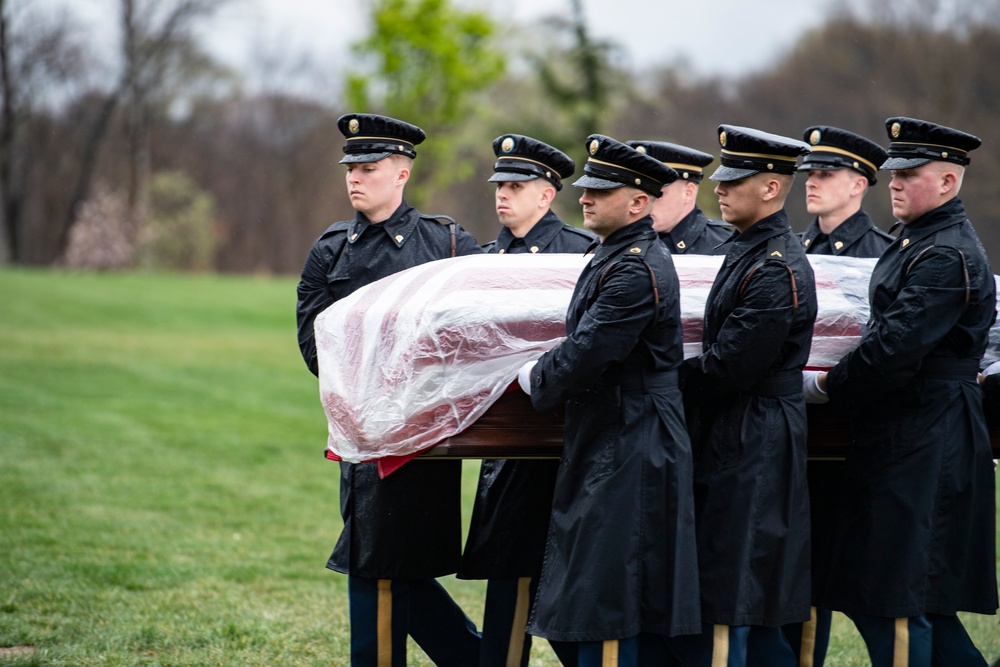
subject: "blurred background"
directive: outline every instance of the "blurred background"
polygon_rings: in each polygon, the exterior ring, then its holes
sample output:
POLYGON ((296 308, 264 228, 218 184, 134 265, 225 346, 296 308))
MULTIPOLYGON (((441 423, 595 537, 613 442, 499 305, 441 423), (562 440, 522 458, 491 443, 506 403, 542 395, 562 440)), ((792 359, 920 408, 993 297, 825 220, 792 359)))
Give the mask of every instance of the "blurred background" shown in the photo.
MULTIPOLYGON (((887 144, 884 121, 895 114, 933 120, 982 137, 961 195, 995 266, 1000 260, 1000 66, 1000 0, 839 0, 687 3, 657 0, 523 0, 501 3, 476 0, 101 0, 0 0, 0 264, 298 274, 313 240, 332 222, 354 217, 346 198, 337 117, 346 112, 386 113, 412 122, 427 130, 406 198, 424 212, 450 214, 485 243, 497 235, 490 173, 493 137, 509 132, 528 134, 563 148, 582 164, 584 137, 596 131, 620 139, 666 139, 718 154, 716 129, 719 123, 746 125, 799 139, 810 124, 834 124, 887 144)), ((881 229, 893 224, 884 176, 866 198, 865 207, 881 229)), ((796 231, 808 226, 800 178, 786 206, 796 231)), ((556 201, 557 212, 576 225, 580 220, 577 193, 569 186, 556 201)), ((708 181, 701 191, 701 206, 712 216, 718 211, 708 181)))

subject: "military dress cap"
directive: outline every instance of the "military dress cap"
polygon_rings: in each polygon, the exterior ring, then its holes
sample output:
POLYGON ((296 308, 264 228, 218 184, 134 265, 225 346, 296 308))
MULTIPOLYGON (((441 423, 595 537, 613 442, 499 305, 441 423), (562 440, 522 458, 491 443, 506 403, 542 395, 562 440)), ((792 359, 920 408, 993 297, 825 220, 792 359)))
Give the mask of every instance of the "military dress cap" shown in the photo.
POLYGON ((695 182, 700 182, 704 175, 704 168, 714 160, 714 156, 685 146, 668 142, 639 140, 628 141, 627 144, 639 151, 647 154, 662 162, 676 171, 679 179, 695 182))
POLYGON ((877 182, 877 172, 888 156, 884 148, 878 144, 864 137, 843 129, 826 126, 812 126, 805 130, 803 137, 812 147, 811 152, 805 156, 798 169, 799 171, 853 169, 866 177, 871 186, 877 182))
POLYGON ((616 189, 627 185, 641 190, 656 197, 660 197, 663 186, 675 181, 678 177, 677 172, 661 162, 618 141, 600 134, 592 134, 587 138, 586 145, 588 159, 584 167, 584 175, 572 184, 577 187, 598 190, 616 189))
POLYGON ((903 170, 921 166, 933 160, 950 162, 961 165, 968 165, 970 161, 968 153, 981 145, 981 140, 973 135, 928 121, 904 117, 891 117, 886 120, 886 127, 890 142, 888 153, 889 159, 880 166, 884 170, 903 170))
POLYGON ((529 137, 515 134, 507 134, 496 138, 493 143, 493 150, 498 159, 494 166, 494 174, 487 182, 501 182, 526 181, 541 178, 548 180, 559 191, 562 187, 562 180, 571 177, 575 170, 575 163, 568 155, 545 143, 529 137))
POLYGON ((803 142, 791 138, 773 134, 750 128, 724 124, 718 127, 719 141, 721 147, 720 158, 720 165, 709 178, 721 182, 740 180, 761 172, 791 175, 795 173, 797 158, 809 152, 809 146, 803 142))
POLYGON ((409 123, 385 116, 370 114, 345 114, 338 119, 338 127, 347 140, 344 148, 345 156, 339 163, 355 163, 379 161, 392 155, 402 155, 412 158, 416 156, 415 146, 423 141, 426 136, 423 130, 409 123))

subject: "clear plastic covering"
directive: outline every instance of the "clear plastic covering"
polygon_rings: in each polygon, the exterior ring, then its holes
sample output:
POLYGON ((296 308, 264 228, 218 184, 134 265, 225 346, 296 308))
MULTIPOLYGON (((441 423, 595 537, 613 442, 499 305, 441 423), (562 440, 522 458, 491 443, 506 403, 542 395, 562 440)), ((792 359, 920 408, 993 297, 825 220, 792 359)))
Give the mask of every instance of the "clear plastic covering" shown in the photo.
MULTIPOLYGON (((362 288, 323 311, 315 322, 321 399, 329 424, 328 448, 345 461, 358 462, 422 452, 473 424, 515 380, 520 366, 556 345, 565 335, 565 317, 575 283, 590 256, 547 254, 489 255, 443 259, 405 270, 362 288)), ((876 260, 810 255, 815 274, 819 307, 808 368, 828 368, 857 345, 868 316, 868 282, 876 260)), ((678 255, 673 258, 680 282, 685 357, 701 353, 702 318, 706 299, 723 257, 678 255)), ((992 345, 987 357, 997 358, 992 345)))

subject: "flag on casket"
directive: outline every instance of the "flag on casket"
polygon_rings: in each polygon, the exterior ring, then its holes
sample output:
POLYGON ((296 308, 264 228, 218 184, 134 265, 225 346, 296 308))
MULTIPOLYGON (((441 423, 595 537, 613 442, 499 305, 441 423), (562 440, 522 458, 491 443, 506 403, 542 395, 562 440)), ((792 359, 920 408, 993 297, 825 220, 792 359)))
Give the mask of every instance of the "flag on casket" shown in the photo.
MULTIPOLYGON (((315 322, 321 400, 329 423, 328 454, 351 463, 412 456, 469 427, 507 390, 523 363, 541 355, 565 337, 565 316, 575 283, 590 256, 547 254, 483 255, 440 260, 408 269, 361 288, 323 311, 315 322)), ((868 313, 867 287, 875 259, 810 256, 815 273, 819 309, 808 366, 828 368, 857 344, 868 313)), ((704 304, 723 257, 678 255, 673 258, 680 281, 685 357, 700 353, 704 304)))

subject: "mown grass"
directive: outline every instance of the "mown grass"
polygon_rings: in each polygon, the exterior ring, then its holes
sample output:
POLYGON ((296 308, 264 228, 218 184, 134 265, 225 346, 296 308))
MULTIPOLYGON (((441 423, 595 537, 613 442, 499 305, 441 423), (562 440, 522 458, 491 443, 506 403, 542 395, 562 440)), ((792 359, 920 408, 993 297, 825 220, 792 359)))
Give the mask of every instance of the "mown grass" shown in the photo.
MULTIPOLYGON (((0 271, 0 647, 33 647, 31 652, 0 656, 0 665, 162 666, 347 665, 348 627, 345 577, 325 571, 325 561, 340 530, 336 467, 320 458, 326 430, 314 380, 301 362, 295 342, 293 279, 283 278, 80 273, 8 269, 0 271)), ((850 624, 838 617, 829 665, 866 665, 868 660, 850 624)), ((994 617, 968 617, 970 631, 989 657, 1000 655, 1000 632, 994 617)), ((483 584, 449 579, 444 582, 477 623, 482 617, 483 584)), ((465 463, 464 508, 468 517, 475 486, 476 463, 465 463)), ((538 641, 531 664, 557 664, 544 641, 538 641)), ((410 665, 430 664, 411 642, 410 665)))

